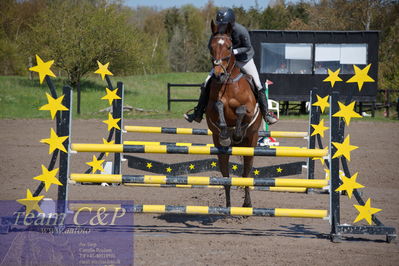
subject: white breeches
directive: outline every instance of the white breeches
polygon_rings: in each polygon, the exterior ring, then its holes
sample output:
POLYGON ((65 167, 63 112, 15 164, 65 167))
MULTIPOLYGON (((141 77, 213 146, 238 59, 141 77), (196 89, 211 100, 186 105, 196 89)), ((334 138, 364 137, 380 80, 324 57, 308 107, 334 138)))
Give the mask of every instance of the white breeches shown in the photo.
POLYGON ((237 61, 236 64, 237 66, 241 68, 242 72, 244 72, 244 73, 252 76, 254 80, 255 84, 259 91, 260 90, 263 88, 263 87, 261 83, 259 75, 255 64, 253 59, 249 60, 251 61, 245 62, 247 63, 237 61))
MULTIPOLYGON (((255 84, 258 90, 261 90, 263 87, 261 83, 259 75, 255 64, 252 58, 251 60, 245 63, 245 62, 236 61, 236 65, 240 68, 243 73, 250 75, 253 77, 255 84)), ((215 70, 212 69, 209 74, 205 80, 205 86, 213 74, 213 71, 215 70)))

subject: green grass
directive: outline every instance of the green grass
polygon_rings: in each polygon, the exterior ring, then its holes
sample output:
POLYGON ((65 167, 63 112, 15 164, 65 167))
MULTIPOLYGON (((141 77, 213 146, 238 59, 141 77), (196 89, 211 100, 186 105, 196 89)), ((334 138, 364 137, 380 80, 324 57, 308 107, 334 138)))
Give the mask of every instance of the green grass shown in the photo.
MULTIPOLYGON (((167 83, 202 83, 208 73, 167 73, 169 74, 146 75, 142 75, 123 77, 110 77, 115 88, 117 81, 123 81, 125 89, 125 95, 124 104, 135 108, 134 111, 125 113, 125 118, 151 118, 182 117, 182 113, 193 107, 195 103, 172 103, 172 112, 167 112, 167 83)), ((8 76, 0 76, 0 118, 50 118, 49 111, 38 111, 39 107, 47 103, 45 93, 50 91, 45 82, 40 85, 37 79, 31 80, 25 77, 8 76)), ((100 99, 105 95, 106 81, 102 81, 99 76, 92 76, 82 81, 81 106, 81 113, 80 118, 104 118, 105 114, 99 111, 109 106, 108 101, 100 99)), ((172 88, 172 98, 191 98, 195 99, 199 97, 199 89, 195 88, 172 88)), ((53 79, 59 97, 62 92, 62 88, 65 83, 65 79, 59 78, 53 79)), ((77 116, 76 112, 77 92, 73 93, 73 116, 77 116)))
MULTIPOLYGON (((165 73, 167 74, 145 75, 141 75, 122 77, 110 77, 115 88, 117 81, 123 81, 125 88, 125 95, 124 104, 136 108, 131 112, 124 112, 125 118, 182 118, 182 114, 196 105, 192 102, 187 103, 177 102, 171 102, 171 112, 167 112, 167 83, 202 83, 206 77, 207 73, 165 73)), ((26 77, 12 76, 0 76, 0 119, 9 118, 13 119, 22 118, 50 118, 50 111, 39 111, 38 108, 47 103, 45 93, 49 91, 46 83, 40 84, 36 75, 32 81, 26 77)), ((96 75, 92 75, 82 81, 81 110, 80 117, 76 113, 77 92, 73 93, 73 114, 75 118, 106 118, 106 114, 99 111, 109 106, 108 101, 100 99, 105 95, 106 82, 101 80, 100 76, 96 75)), ((172 98, 178 98, 197 99, 199 96, 199 89, 195 88, 185 88, 173 87, 171 95, 172 98)), ((58 97, 60 96, 65 82, 65 78, 52 78, 57 90, 58 97)), ((398 120, 384 118, 382 111, 378 111, 375 118, 366 117, 361 120, 374 121, 396 121, 398 120)), ((308 115, 292 115, 288 116, 281 116, 280 119, 299 119, 308 120, 308 115)), ((397 113, 392 110, 391 114, 397 113)))

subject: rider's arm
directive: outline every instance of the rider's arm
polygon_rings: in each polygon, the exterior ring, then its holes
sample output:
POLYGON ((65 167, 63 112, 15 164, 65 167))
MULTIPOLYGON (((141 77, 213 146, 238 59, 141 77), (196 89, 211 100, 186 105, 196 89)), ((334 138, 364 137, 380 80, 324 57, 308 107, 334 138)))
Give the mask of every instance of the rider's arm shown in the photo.
POLYGON ((242 30, 239 35, 240 41, 240 47, 236 48, 233 50, 234 54, 239 54, 248 52, 251 48, 252 46, 250 40, 249 32, 245 29, 246 30, 242 30))

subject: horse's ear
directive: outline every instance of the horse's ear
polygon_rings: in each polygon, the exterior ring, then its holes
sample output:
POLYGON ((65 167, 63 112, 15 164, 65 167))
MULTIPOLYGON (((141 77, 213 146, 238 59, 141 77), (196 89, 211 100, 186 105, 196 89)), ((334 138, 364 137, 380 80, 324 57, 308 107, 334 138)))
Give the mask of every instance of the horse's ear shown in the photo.
POLYGON ((211 28, 212 34, 216 34, 218 31, 217 26, 214 22, 212 18, 211 24, 211 28))
POLYGON ((232 27, 231 23, 229 22, 227 25, 226 32, 225 33, 230 36, 231 36, 233 30, 232 27))

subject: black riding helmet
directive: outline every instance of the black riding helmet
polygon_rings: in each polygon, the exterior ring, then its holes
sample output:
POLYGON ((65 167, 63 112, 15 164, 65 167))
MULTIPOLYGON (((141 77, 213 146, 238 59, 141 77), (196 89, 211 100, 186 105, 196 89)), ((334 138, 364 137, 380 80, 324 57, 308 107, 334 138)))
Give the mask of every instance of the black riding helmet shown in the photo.
POLYGON ((219 25, 224 25, 230 23, 233 25, 234 25, 235 21, 235 16, 234 11, 230 8, 222 8, 218 10, 216 16, 216 23, 219 25))

